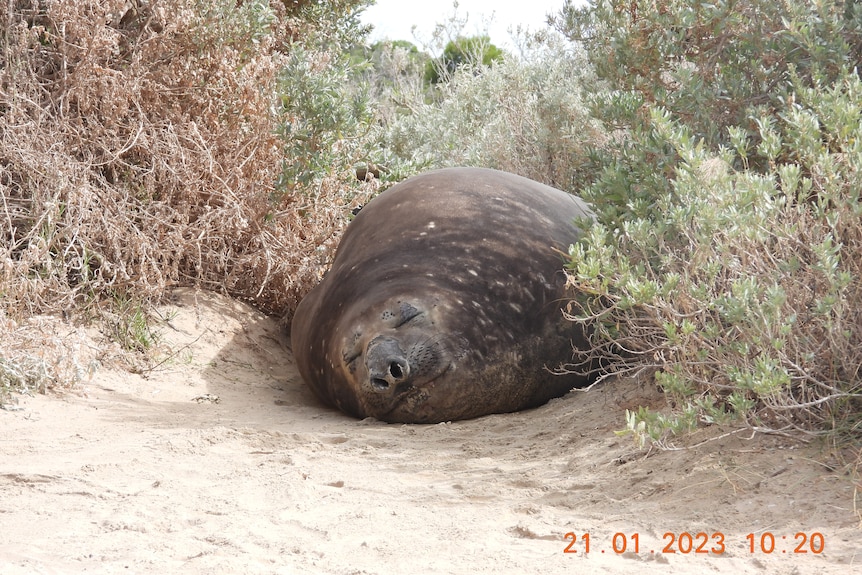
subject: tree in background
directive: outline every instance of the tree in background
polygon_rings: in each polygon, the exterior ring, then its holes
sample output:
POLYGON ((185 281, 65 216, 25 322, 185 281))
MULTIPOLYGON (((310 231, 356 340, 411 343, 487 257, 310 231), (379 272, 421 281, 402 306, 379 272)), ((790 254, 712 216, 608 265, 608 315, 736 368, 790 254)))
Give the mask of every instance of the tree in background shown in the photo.
POLYGON ((477 72, 483 67, 490 67, 493 63, 501 61, 504 55, 503 51, 490 42, 490 37, 486 35, 468 37, 460 36, 448 42, 440 56, 427 62, 425 68, 425 81, 431 84, 436 84, 442 81, 447 81, 462 66, 477 72))

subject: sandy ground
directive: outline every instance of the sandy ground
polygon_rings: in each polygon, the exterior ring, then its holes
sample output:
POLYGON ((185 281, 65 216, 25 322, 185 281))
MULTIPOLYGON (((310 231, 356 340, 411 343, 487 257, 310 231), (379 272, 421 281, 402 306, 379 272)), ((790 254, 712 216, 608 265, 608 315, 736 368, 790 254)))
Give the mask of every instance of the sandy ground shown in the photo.
MULTIPOLYGON (((642 404, 661 406, 664 399, 652 389, 629 382, 613 382, 588 392, 575 392, 536 410, 439 425, 390 425, 371 420, 356 421, 320 405, 301 382, 276 323, 240 303, 208 293, 182 292, 165 310, 173 315, 162 331, 166 362, 143 376, 105 367, 73 393, 20 398, 19 411, 0 411, 0 573, 314 573, 342 575, 412 573, 670 573, 801 574, 862 572, 859 487, 822 445, 798 445, 781 438, 735 434, 688 449, 647 453, 613 431, 624 428, 624 409, 642 404)), ((690 446, 721 434, 723 430, 709 429, 685 440, 690 446)))

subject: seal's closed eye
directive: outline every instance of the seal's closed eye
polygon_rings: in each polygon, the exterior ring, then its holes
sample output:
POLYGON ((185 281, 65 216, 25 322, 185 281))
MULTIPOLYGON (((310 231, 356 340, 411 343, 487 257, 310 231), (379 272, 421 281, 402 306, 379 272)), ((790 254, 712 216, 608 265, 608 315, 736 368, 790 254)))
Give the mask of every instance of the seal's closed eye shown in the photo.
POLYGON ((400 320, 396 326, 399 327, 407 323, 422 314, 422 312, 411 304, 404 302, 402 302, 400 306, 400 320))

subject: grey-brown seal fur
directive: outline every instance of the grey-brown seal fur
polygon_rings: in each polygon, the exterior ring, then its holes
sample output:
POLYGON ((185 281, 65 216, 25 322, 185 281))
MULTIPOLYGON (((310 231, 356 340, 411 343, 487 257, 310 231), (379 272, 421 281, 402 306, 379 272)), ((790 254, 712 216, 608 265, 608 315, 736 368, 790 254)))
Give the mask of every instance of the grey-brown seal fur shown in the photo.
POLYGON ((429 172, 399 183, 369 202, 348 226, 327 276, 300 302, 291 327, 292 348, 301 375, 322 401, 358 418, 371 417, 390 422, 427 423, 464 419, 534 407, 589 382, 587 376, 553 374, 548 370, 572 358, 572 347, 586 349, 584 334, 563 318, 560 310, 565 301, 562 251, 580 238, 576 219, 593 217, 585 203, 572 195, 516 175, 489 169, 454 168, 429 172))

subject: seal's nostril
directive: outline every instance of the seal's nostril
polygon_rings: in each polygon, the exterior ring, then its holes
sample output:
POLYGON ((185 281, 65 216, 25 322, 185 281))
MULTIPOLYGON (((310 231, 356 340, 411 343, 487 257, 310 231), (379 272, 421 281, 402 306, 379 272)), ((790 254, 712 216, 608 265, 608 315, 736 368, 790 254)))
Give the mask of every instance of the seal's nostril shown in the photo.
POLYGON ((391 362, 389 368, 389 372, 393 378, 398 379, 403 378, 403 368, 399 363, 395 362, 391 362))
POLYGON ((371 383, 372 387, 376 390, 383 391, 387 390, 389 387, 389 383, 385 379, 379 378, 372 378, 371 383))

